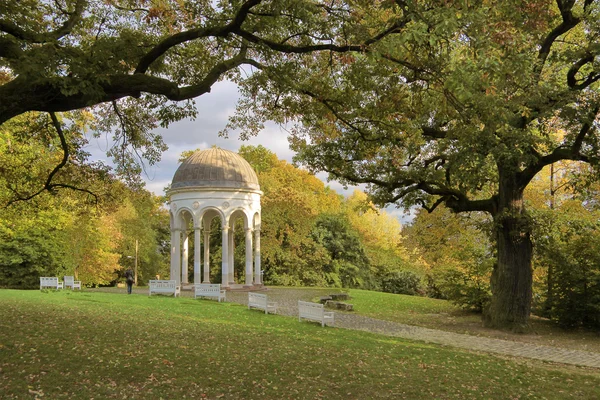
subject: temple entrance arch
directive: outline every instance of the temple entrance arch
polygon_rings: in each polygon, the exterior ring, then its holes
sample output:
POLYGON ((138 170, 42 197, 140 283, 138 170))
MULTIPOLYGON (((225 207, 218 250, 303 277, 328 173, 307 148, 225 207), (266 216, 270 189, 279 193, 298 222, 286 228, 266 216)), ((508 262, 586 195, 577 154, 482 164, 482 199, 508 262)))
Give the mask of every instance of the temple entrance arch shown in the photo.
POLYGON ((192 283, 211 283, 211 228, 215 219, 220 220, 221 282, 222 288, 233 289, 241 287, 253 288, 262 286, 262 275, 260 267, 260 199, 261 193, 256 174, 250 165, 238 154, 218 148, 197 151, 184 161, 175 174, 168 195, 170 199, 171 233, 171 279, 175 279, 184 289, 192 283), (235 248, 244 245, 244 257, 243 282, 236 282, 234 270, 236 260, 235 255, 235 248), (236 243, 235 227, 243 226, 242 244, 236 243), (193 248, 193 280, 189 280, 189 268, 190 248, 193 248), (236 223, 241 220, 242 224, 236 223))

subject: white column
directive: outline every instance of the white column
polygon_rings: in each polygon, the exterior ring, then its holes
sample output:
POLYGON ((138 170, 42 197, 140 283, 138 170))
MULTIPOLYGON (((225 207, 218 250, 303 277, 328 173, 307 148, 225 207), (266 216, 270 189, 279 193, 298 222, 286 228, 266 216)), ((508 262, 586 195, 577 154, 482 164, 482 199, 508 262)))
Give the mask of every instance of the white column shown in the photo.
POLYGON ((194 241, 194 283, 201 283, 201 227, 195 227, 194 234, 195 232, 194 241))
POLYGON ((235 242, 234 243, 235 235, 234 228, 233 224, 230 228, 229 240, 228 255, 229 275, 228 280, 229 278, 229 284, 231 285, 235 284, 234 275, 234 266, 235 266, 234 262, 235 242))
POLYGON ((245 231, 245 275, 246 275, 245 279, 245 283, 247 286, 251 286, 253 282, 252 269, 253 264, 252 255, 252 234, 253 230, 250 228, 246 228, 245 231))
POLYGON ((180 261, 181 252, 180 245, 180 231, 177 229, 172 229, 171 232, 171 258, 170 279, 176 280, 179 284, 179 280, 180 273, 179 275, 180 261))
POLYGON ((188 282, 188 262, 189 258, 188 253, 188 248, 189 244, 188 239, 188 235, 187 231, 183 231, 183 246, 181 262, 181 283, 183 284, 187 284, 188 282))
POLYGON ((255 268, 254 283, 258 285, 262 284, 261 267, 260 244, 260 229, 255 229, 254 234, 255 232, 255 261, 254 259, 255 268))
POLYGON ((229 241, 228 236, 229 226, 223 226, 222 229, 222 287, 229 287, 228 280, 229 272, 228 259, 229 261, 228 253, 228 249, 229 241))
POLYGON ((210 241, 210 231, 207 229, 205 229, 204 234, 204 270, 203 283, 210 283, 210 264, 209 266, 210 256, 209 258, 210 251, 209 247, 210 241))

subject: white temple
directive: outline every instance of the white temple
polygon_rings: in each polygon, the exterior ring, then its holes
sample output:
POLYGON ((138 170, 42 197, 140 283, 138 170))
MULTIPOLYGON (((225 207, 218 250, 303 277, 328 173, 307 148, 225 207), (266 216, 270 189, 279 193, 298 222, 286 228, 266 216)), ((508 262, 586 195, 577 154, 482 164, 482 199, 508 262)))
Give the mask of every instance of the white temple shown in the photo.
POLYGON ((211 224, 214 218, 219 218, 222 240, 221 286, 226 289, 262 287, 260 248, 261 209, 260 202, 261 195, 257 175, 248 162, 236 153, 217 148, 197 151, 182 163, 175 173, 169 193, 170 201, 171 253, 170 279, 176 280, 184 289, 192 283, 220 283, 210 281, 210 252, 209 239, 211 224), (235 221, 239 218, 243 219, 245 243, 245 282, 234 282, 234 231, 235 221), (189 256, 193 256, 193 282, 188 282, 188 274, 189 256), (194 255, 188 254, 190 237, 194 242, 194 255))

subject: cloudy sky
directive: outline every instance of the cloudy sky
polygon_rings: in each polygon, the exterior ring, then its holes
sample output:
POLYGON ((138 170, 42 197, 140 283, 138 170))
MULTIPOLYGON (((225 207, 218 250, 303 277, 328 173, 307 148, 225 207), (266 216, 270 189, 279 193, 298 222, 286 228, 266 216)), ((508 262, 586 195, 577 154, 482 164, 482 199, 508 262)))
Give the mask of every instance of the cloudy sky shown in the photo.
MULTIPOLYGON (((227 81, 222 81, 213 86, 212 91, 195 100, 199 111, 196 120, 183 120, 173 124, 167 129, 158 129, 169 149, 163 154, 160 162, 152 166, 147 166, 146 172, 143 176, 148 189, 156 194, 164 194, 163 188, 170 183, 179 165, 178 160, 181 153, 187 150, 206 149, 216 145, 221 148, 237 152, 241 145, 262 145, 273 152, 281 159, 291 162, 294 152, 289 148, 287 133, 275 124, 267 124, 266 128, 257 136, 247 141, 239 140, 236 133, 232 132, 228 138, 219 137, 218 132, 225 127, 228 117, 233 114, 238 96, 237 85, 227 81)), ((101 159, 108 163, 105 153, 108 144, 105 139, 91 139, 88 150, 94 159, 101 159)), ((333 189, 345 195, 351 194, 357 187, 344 188, 341 184, 335 181, 326 182, 326 174, 322 173, 317 176, 333 189)), ((409 220, 411 216, 404 215, 403 211, 392 206, 386 208, 387 213, 394 215, 403 222, 409 220)))

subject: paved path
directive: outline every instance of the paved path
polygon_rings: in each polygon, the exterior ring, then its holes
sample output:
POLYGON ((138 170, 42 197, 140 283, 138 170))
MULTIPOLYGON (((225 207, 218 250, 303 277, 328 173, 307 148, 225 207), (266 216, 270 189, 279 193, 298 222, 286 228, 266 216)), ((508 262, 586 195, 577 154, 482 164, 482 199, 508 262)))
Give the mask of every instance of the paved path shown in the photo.
MULTIPOLYGON (((510 341, 462 334, 414 326, 371 318, 355 314, 337 312, 335 318, 335 326, 348 329, 352 329, 376 333, 385 335, 446 345, 465 349, 506 355, 581 366, 600 368, 600 353, 575 350, 510 341)), ((297 316, 297 300, 309 300, 317 296, 322 295, 322 291, 306 289, 272 289, 267 292, 270 301, 278 301, 278 314, 297 316)), ((247 305, 247 292, 228 292, 226 300, 247 305)))

